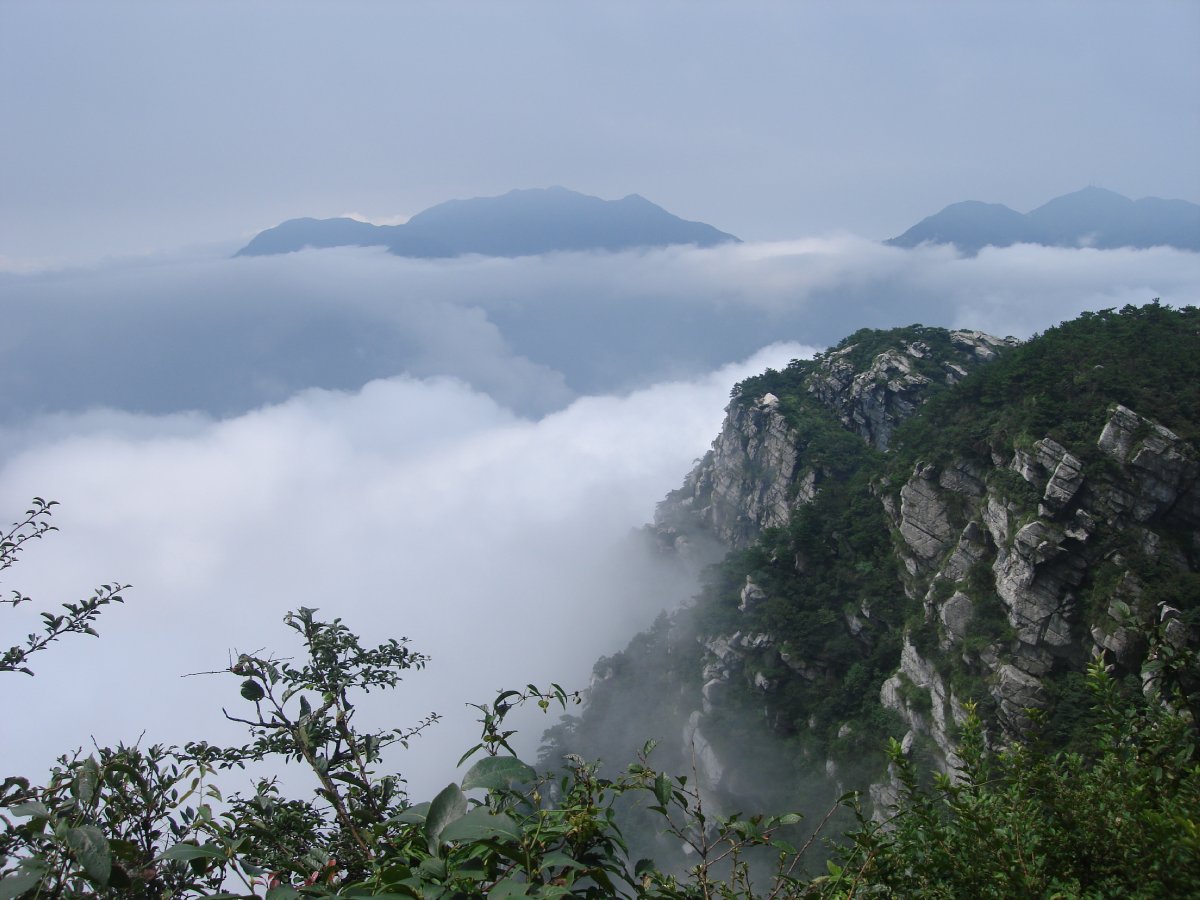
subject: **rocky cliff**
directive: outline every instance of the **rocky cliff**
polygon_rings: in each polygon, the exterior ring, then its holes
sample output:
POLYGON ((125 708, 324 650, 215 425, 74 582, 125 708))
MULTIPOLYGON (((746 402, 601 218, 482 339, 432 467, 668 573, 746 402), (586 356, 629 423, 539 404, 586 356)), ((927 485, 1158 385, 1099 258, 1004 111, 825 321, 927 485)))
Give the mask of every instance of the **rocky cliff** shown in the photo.
POLYGON ((920 328, 858 333, 827 353, 739 384, 714 447, 657 510, 654 532, 664 552, 679 552, 706 535, 731 549, 692 606, 667 617, 624 652, 598 665, 589 711, 572 729, 571 749, 614 757, 635 729, 676 742, 709 793, 733 805, 756 790, 754 772, 766 766, 773 774, 760 795, 831 793, 844 787, 868 788, 880 810, 894 797, 881 752, 886 736, 953 776, 957 730, 972 703, 983 712, 993 747, 1032 733, 1065 747, 1086 721, 1075 690, 1086 661, 1100 655, 1133 681, 1154 677, 1142 633, 1156 627, 1176 642, 1195 642, 1200 590, 1200 312, 1153 306, 1086 316, 1023 345, 974 332, 920 328))
MULTIPOLYGON (((696 533, 712 533, 729 549, 741 549, 753 543, 765 528, 786 527, 795 508, 811 501, 821 480, 832 474, 819 453, 805 453, 828 422, 815 423, 799 409, 794 396, 786 403, 769 390, 756 394, 753 380, 735 390, 721 430, 709 451, 685 479, 682 487, 669 495, 656 511, 655 526, 663 541, 679 549, 696 533)), ((793 365, 794 379, 785 379, 789 395, 799 393, 821 412, 832 414, 844 429, 857 435, 872 448, 886 450, 895 428, 940 388, 957 383, 979 364, 996 358, 998 352, 1016 345, 1014 338, 1001 339, 978 332, 915 328, 897 336, 896 345, 872 354, 861 345, 878 342, 878 333, 861 333, 861 343, 852 338, 811 365, 793 365)))
POLYGON ((1128 672, 1139 672, 1145 650, 1134 623, 1175 620, 1183 636, 1178 598, 1148 596, 1149 578, 1166 581, 1195 572, 1200 552, 1200 469, 1195 448, 1168 429, 1116 403, 1095 439, 1094 464, 1089 466, 1049 436, 993 454, 985 464, 961 458, 943 466, 920 462, 897 490, 882 492, 881 500, 892 522, 907 595, 921 601, 922 619, 905 633, 898 670, 882 684, 880 703, 899 714, 912 737, 931 740, 939 767, 953 775, 955 726, 966 719, 966 701, 984 702, 992 713, 994 743, 1021 738, 1034 727, 1033 716, 1053 706, 1057 677, 1081 670, 1088 659, 1102 655, 1128 672), (980 619, 990 616, 992 625, 980 627, 980 619))

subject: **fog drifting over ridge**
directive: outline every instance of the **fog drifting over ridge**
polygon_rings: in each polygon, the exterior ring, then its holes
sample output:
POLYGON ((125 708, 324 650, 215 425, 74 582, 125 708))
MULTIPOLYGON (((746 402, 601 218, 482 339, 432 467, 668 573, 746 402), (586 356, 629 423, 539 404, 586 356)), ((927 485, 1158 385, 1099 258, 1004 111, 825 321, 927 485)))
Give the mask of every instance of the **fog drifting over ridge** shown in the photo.
POLYGON ((1019 245, 963 259, 949 247, 891 248, 850 235, 771 244, 613 254, 563 254, 515 259, 406 260, 371 250, 328 250, 265 258, 128 261, 88 269, 0 275, 0 364, 7 405, 0 413, 0 514, 15 517, 34 493, 61 501, 60 532, 33 546, 0 587, 30 593, 45 609, 108 579, 130 582, 129 603, 104 615, 100 640, 67 639, 34 661, 38 677, 12 685, 29 709, 55 709, 39 725, 40 740, 7 750, 6 769, 38 777, 53 754, 98 740, 232 738, 219 712, 238 703, 234 680, 174 676, 221 668, 230 649, 294 651, 279 619, 300 604, 341 616, 370 643, 405 634, 434 661, 387 701, 386 724, 407 724, 430 710, 457 717, 419 740, 402 765, 419 799, 442 787, 473 732, 462 704, 531 680, 583 687, 591 665, 688 593, 691 584, 639 553, 628 537, 711 443, 734 381, 835 341, 859 327, 923 323, 1026 336, 1086 310, 1161 299, 1178 306, 1200 302, 1200 255, 1171 250, 1074 250, 1019 245))

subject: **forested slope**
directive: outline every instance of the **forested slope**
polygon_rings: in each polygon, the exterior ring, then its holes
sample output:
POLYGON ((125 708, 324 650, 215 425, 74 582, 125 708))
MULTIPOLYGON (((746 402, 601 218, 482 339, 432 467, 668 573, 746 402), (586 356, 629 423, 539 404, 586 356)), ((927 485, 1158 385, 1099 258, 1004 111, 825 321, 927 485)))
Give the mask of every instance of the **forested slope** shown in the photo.
POLYGON ((1087 314, 1021 344, 975 333, 921 327, 856 333, 819 357, 748 379, 734 389, 725 424, 710 453, 660 507, 653 535, 665 552, 679 553, 703 535, 731 548, 691 607, 665 617, 621 654, 599 661, 587 711, 550 734, 546 759, 566 749, 621 761, 640 734, 677 748, 676 764, 689 765, 693 748, 700 782, 727 808, 774 800, 818 807, 845 788, 869 788, 880 814, 897 795, 884 751, 888 737, 900 739, 908 755, 933 770, 955 772, 957 739, 972 705, 979 709, 988 746, 998 749, 1035 732, 1052 748, 1072 748, 1089 740, 1089 701, 1083 688, 1087 661, 1102 655, 1118 677, 1142 678, 1148 648, 1136 629, 1166 621, 1179 641, 1193 641, 1200 596, 1200 455, 1200 312, 1153 305, 1087 314))

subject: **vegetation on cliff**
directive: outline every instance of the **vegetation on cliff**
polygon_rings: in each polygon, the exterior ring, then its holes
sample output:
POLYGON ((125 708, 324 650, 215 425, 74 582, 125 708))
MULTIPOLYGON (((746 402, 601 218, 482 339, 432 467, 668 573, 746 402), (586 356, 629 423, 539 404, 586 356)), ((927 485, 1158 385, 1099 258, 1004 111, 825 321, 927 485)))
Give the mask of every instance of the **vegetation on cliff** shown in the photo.
MULTIPOLYGON (((664 737, 667 745, 701 733, 711 754, 709 792, 725 804, 784 799, 812 814, 844 788, 871 789, 875 815, 882 816, 904 788, 885 749, 889 738, 904 739, 905 758, 928 779, 962 764, 955 747, 973 705, 992 754, 1034 739, 1048 760, 1060 752, 1094 759, 1094 731, 1100 725, 1085 666, 1099 652, 1130 699, 1136 697, 1151 661, 1143 631, 1170 622, 1179 640, 1195 642, 1200 604, 1200 546, 1197 542, 1195 438, 1200 417, 1200 311, 1151 305, 1085 314, 1015 348, 1000 348, 987 364, 948 384, 945 359, 955 349, 951 333, 919 326, 887 332, 862 331, 823 354, 747 380, 735 387, 722 446, 737 448, 737 434, 774 415, 787 419, 797 453, 789 477, 794 485, 819 472, 815 494, 796 498, 785 527, 766 527, 752 545, 732 551, 710 574, 693 608, 681 611, 599 666, 590 708, 579 721, 552 733, 550 744, 620 760, 630 728, 664 737), (851 409, 820 392, 832 376, 855 389, 896 356, 931 385, 917 409, 890 432, 886 453, 864 440, 872 409, 851 409), (746 772, 765 767, 770 774, 757 784, 746 772)), ((678 491, 670 527, 705 527, 704 493, 678 491)))

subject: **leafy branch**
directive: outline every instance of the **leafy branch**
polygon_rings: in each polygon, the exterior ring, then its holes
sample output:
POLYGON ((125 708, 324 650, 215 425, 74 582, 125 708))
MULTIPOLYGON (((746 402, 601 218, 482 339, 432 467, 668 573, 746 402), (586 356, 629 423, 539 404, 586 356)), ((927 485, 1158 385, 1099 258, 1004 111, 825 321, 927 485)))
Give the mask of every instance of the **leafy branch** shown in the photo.
MULTIPOLYGON (((0 672, 20 672, 31 676, 35 673, 28 665, 28 659, 66 634, 84 634, 98 636, 93 624, 105 606, 115 603, 123 603, 122 591, 128 589, 129 585, 114 583, 98 586, 90 598, 81 601, 62 603, 62 613, 40 612, 41 630, 28 633, 23 641, 14 644, 0 654, 0 672)), ((50 521, 56 501, 47 501, 40 497, 35 497, 21 519, 11 525, 7 531, 0 535, 0 573, 14 565, 25 545, 57 529, 50 521)), ((31 599, 18 591, 11 591, 12 596, 0 599, 0 603, 16 607, 24 603, 32 603, 31 599)))

